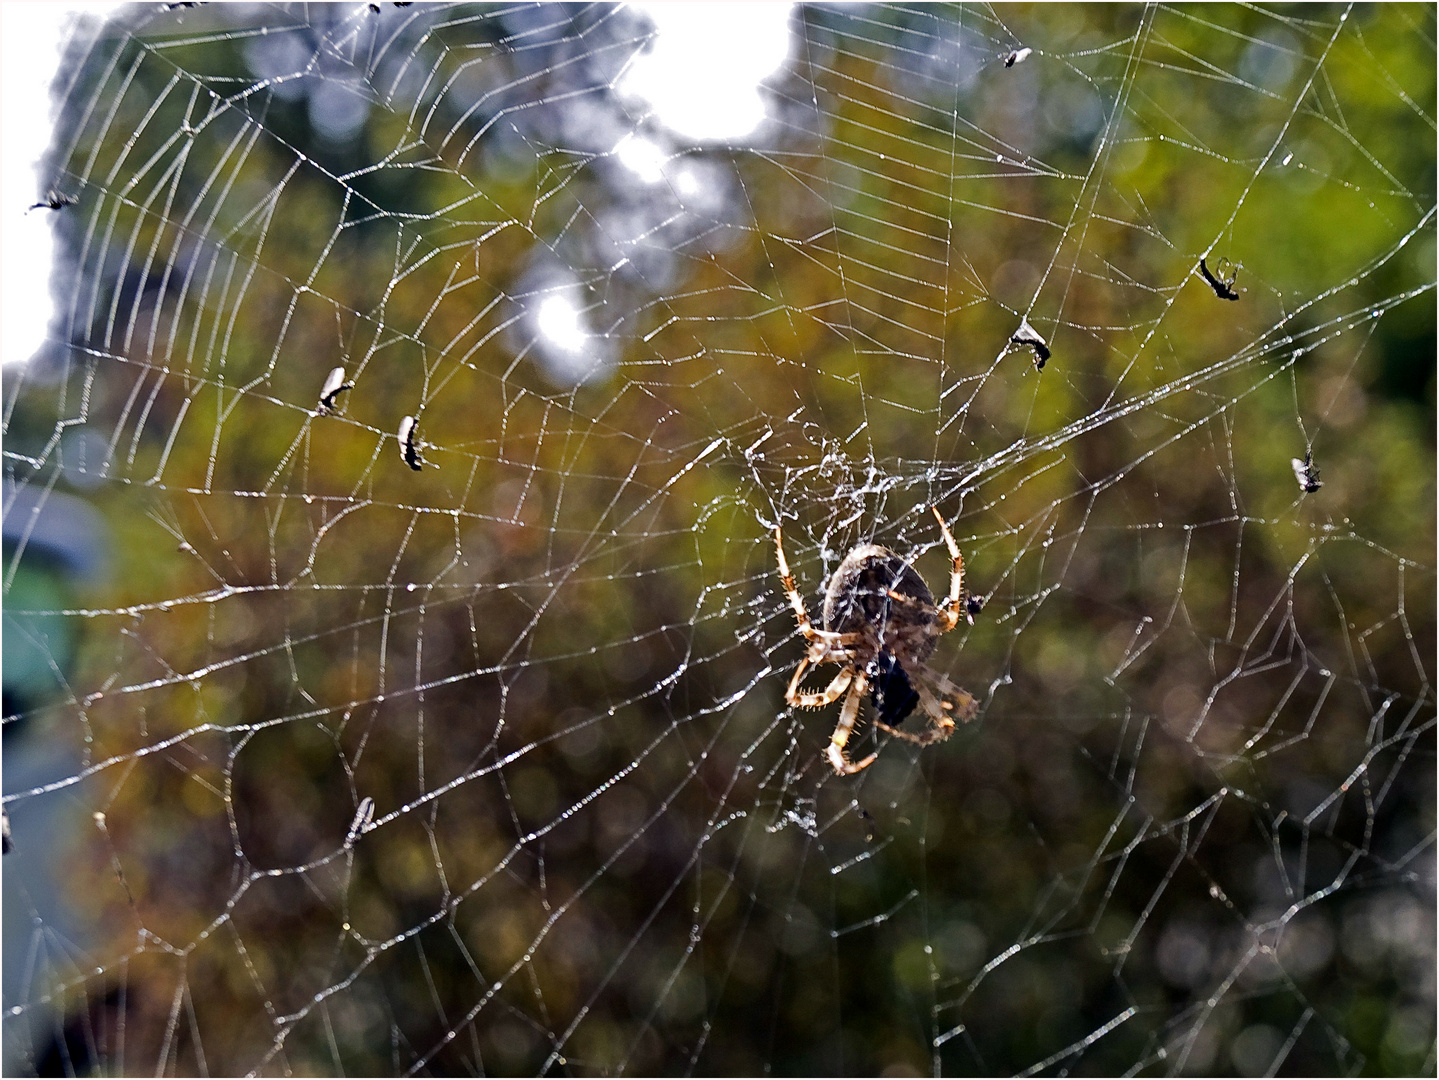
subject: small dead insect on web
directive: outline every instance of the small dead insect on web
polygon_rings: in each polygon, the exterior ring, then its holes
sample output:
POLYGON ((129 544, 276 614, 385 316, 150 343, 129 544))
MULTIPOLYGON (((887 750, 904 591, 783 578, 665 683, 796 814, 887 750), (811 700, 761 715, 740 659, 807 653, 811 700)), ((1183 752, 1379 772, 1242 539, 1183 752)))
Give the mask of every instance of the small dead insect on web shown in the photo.
POLYGON ((367 796, 360 800, 347 833, 345 846, 352 846, 356 841, 370 825, 374 818, 375 806, 373 799, 367 796))
POLYGON ((0 806, 0 854, 8 855, 12 850, 13 846, 12 842, 10 821, 8 815, 8 811, 0 806))
POLYGON ((1032 48, 1028 47, 1023 47, 1007 54, 1004 58, 1003 62, 1005 68, 1011 68, 1027 59, 1033 52, 1032 48))
POLYGON ((964 588, 962 555, 937 509, 932 507, 952 559, 950 595, 937 605, 922 578, 899 554, 876 544, 859 545, 844 558, 826 586, 822 630, 813 626, 786 560, 780 527, 774 528, 777 557, 783 589, 796 618, 799 632, 809 645, 785 692, 786 703, 795 708, 819 708, 844 696, 841 712, 825 756, 837 774, 854 774, 871 765, 878 753, 851 763, 843 753, 857 723, 866 691, 879 714, 874 727, 921 746, 949 738, 958 723, 973 719, 979 705, 972 695, 926 665, 939 636, 953 629, 970 609, 964 588), (808 667, 831 663, 842 668, 824 691, 804 692, 799 687, 808 667), (895 728, 918 706, 929 719, 930 727, 918 735, 895 728))
POLYGON ((401 419, 397 434, 400 455, 403 461, 414 471, 420 471, 427 465, 438 466, 424 460, 422 453, 423 443, 419 438, 418 423, 415 417, 407 415, 401 419))
POLYGON ((58 210, 75 205, 79 202, 78 196, 64 194, 54 189, 50 189, 42 200, 30 206, 27 210, 42 209, 58 210))
POLYGON ((1010 339, 1010 343, 1031 348, 1034 354, 1034 364, 1036 371, 1042 371, 1046 363, 1051 356, 1051 352, 1043 337, 1023 318, 1019 327, 1010 339))
POLYGON ((1317 492, 1323 485, 1319 477, 1319 471, 1317 466, 1312 463, 1312 453, 1307 453, 1303 459, 1291 459, 1291 465, 1297 482, 1302 492, 1307 493, 1317 492))
MULTIPOLYGON (((1236 301, 1240 298, 1239 293, 1232 288, 1237 279, 1238 267, 1235 267, 1233 273, 1226 279, 1217 278, 1207 267, 1205 259, 1201 258, 1198 269, 1202 277, 1220 299, 1231 301, 1236 301)), ((1222 260, 1221 269, 1223 264, 1229 260, 1222 260)))
POLYGON ((332 414, 337 408, 337 400, 340 393, 353 389, 354 383, 345 381, 346 369, 342 366, 337 366, 330 371, 320 391, 318 411, 323 414, 332 414))

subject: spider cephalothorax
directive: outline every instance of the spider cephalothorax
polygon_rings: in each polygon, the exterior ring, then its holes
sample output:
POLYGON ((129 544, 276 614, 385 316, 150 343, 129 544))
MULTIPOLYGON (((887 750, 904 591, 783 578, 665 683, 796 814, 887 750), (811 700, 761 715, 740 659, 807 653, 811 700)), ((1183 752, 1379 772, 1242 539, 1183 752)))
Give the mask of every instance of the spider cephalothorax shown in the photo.
POLYGON ((825 595, 822 630, 813 627, 786 561, 780 527, 775 529, 776 550, 784 589, 809 648, 786 690, 786 700, 792 707, 818 708, 846 695, 826 756, 837 773, 856 773, 874 762, 875 753, 854 764, 843 755, 867 691, 879 714, 874 726, 893 735, 922 745, 948 738, 957 723, 972 719, 978 704, 972 696, 926 665, 939 637, 979 609, 963 590, 963 563, 958 547, 939 513, 933 509, 952 559, 951 594, 937 606, 928 587, 909 564, 893 551, 875 544, 861 545, 850 552, 831 576, 825 595), (836 662, 842 668, 823 692, 801 692, 800 683, 809 666, 836 662), (932 724, 918 735, 894 727, 919 705, 932 724))

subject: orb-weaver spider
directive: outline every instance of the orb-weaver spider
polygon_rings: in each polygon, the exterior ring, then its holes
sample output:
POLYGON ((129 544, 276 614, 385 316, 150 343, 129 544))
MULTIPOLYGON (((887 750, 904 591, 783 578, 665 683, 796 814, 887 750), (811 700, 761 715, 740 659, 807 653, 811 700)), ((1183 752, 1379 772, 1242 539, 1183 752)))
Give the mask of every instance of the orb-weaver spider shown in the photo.
POLYGON ((906 561, 890 549, 870 543, 853 548, 833 573, 826 588, 822 630, 812 624, 788 566, 780 527, 775 527, 775 543, 782 585, 809 648, 786 689, 786 703, 796 708, 819 708, 846 695, 826 756, 837 774, 854 774, 871 765, 878 752, 852 763, 845 755, 845 747, 853 731, 865 693, 869 691, 879 714, 874 726, 897 737, 922 745, 947 739, 958 722, 968 722, 979 707, 972 695, 926 665, 940 635, 954 628, 963 617, 971 623, 983 603, 964 592, 962 555, 937 509, 932 507, 952 559, 950 595, 937 606, 927 585, 906 561), (809 667, 830 663, 840 664, 841 670, 823 691, 803 692, 799 685, 809 667), (895 728, 918 704, 930 721, 930 727, 918 735, 895 728))

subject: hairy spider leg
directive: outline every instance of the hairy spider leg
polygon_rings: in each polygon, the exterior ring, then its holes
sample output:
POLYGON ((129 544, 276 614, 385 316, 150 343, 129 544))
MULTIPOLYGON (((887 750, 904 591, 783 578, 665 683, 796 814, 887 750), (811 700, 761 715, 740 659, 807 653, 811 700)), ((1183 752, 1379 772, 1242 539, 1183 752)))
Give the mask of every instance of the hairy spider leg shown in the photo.
MULTIPOLYGON (((940 513, 936 507, 930 507, 938 522, 952 561, 950 594, 935 609, 938 614, 939 633, 946 633, 956 626, 961 616, 973 625, 973 616, 968 607, 963 584, 964 576, 962 555, 940 513)), ((928 607, 924 602, 891 589, 886 594, 891 600, 913 606, 928 607)))
POLYGON ((830 662, 846 662, 850 657, 837 651, 859 640, 860 635, 856 633, 842 634, 837 632, 817 629, 811 623, 802 597, 798 592, 783 549, 781 529, 776 525, 775 532, 776 551, 783 589, 797 620, 799 631, 812 645, 807 661, 811 664, 830 662))
MULTIPOLYGON (((957 722, 968 723, 978 713, 978 702, 971 694, 925 664, 920 664, 912 678, 907 678, 906 683, 917 696, 922 710, 931 720, 931 727, 928 731, 917 734, 900 730, 885 722, 883 718, 874 720, 875 727, 899 738, 921 745, 947 739, 954 731, 957 722)), ((897 594, 891 594, 896 599, 913 603, 917 602, 897 594)))
POLYGON ((797 668, 785 695, 786 701, 790 706, 800 708, 818 708, 833 702, 847 689, 854 674, 854 668, 848 665, 842 669, 825 689, 819 692, 800 692, 799 685, 809 666, 809 660, 806 656, 797 668))
POLYGON ((798 621, 800 630, 808 638, 812 629, 804 603, 798 592, 783 549, 781 529, 776 525, 774 532, 778 563, 783 588, 798 621))
MULTIPOLYGON (((954 708, 947 700, 940 700, 919 680, 912 680, 915 691, 920 697, 920 707, 930 719, 930 725, 921 732, 901 731, 875 719, 876 728, 905 741, 926 747, 932 742, 943 742, 954 733, 954 721, 943 714, 954 708)), ((974 699, 956 687, 958 695, 965 700, 960 710, 966 720, 973 716, 974 699)))
MULTIPOLYGON (((964 610, 964 577, 962 555, 951 533, 937 507, 930 507, 939 525, 952 560, 951 583, 949 595, 939 606, 939 633, 945 633, 954 628, 958 623, 964 610)), ((973 622, 972 616, 967 616, 969 623, 973 622)))
POLYGON ((906 732, 879 721, 874 722, 875 728, 893 736, 921 746, 946 740, 954 730, 954 722, 947 719, 941 722, 932 720, 931 726, 918 733, 906 732))
POLYGON ((958 720, 967 723, 978 713, 978 701, 966 690, 958 686, 945 676, 926 665, 921 665, 921 670, 916 674, 915 681, 922 693, 927 686, 944 701, 944 709, 958 720))
POLYGON ((844 749, 853 731, 867 688, 867 679, 863 672, 855 672, 849 692, 844 701, 839 720, 826 753, 829 762, 837 774, 844 775, 857 773, 868 767, 877 758, 877 750, 858 762, 850 762, 845 758, 844 749))

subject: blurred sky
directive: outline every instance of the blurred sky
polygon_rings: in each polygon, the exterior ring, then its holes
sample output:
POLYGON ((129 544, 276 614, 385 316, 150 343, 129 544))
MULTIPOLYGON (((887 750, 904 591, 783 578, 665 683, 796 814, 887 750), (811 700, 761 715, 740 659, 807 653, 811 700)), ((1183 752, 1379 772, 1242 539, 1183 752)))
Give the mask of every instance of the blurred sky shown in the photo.
POLYGON ((750 134, 766 117, 758 84, 777 70, 789 52, 788 21, 792 4, 785 2, 706 2, 632 4, 651 20, 658 34, 651 48, 637 57, 617 87, 621 93, 646 99, 659 120, 681 137, 702 141, 738 139, 750 134))
POLYGON ((50 270, 53 258, 52 211, 27 209, 45 194, 50 184, 35 169, 48 144, 53 120, 49 88, 58 66, 62 39, 78 10, 105 16, 116 4, 71 4, 8 0, 0 5, 0 204, 4 210, 0 232, 4 260, 0 260, 0 362, 7 366, 28 361, 42 344, 53 307, 49 292, 50 270))
MULTIPOLYGON (((30 208, 57 182, 36 172, 48 144, 53 120, 49 88, 58 67, 61 46, 79 13, 104 18, 120 5, 112 3, 55 3, 42 0, 6 0, 0 4, 0 201, 4 216, 0 300, 0 365, 26 364, 42 345, 54 309, 50 292, 54 210, 30 208)), ((635 5, 653 21, 658 35, 648 50, 639 54, 617 87, 621 94, 647 103, 654 116, 681 139, 699 142, 737 140, 753 132, 766 117, 758 83, 778 70, 788 53, 790 2, 707 3, 645 3, 635 5)), ((636 172, 657 171, 663 153, 647 141, 630 138, 620 158, 636 172)), ((576 315, 559 311, 559 324, 567 328, 576 315)))

